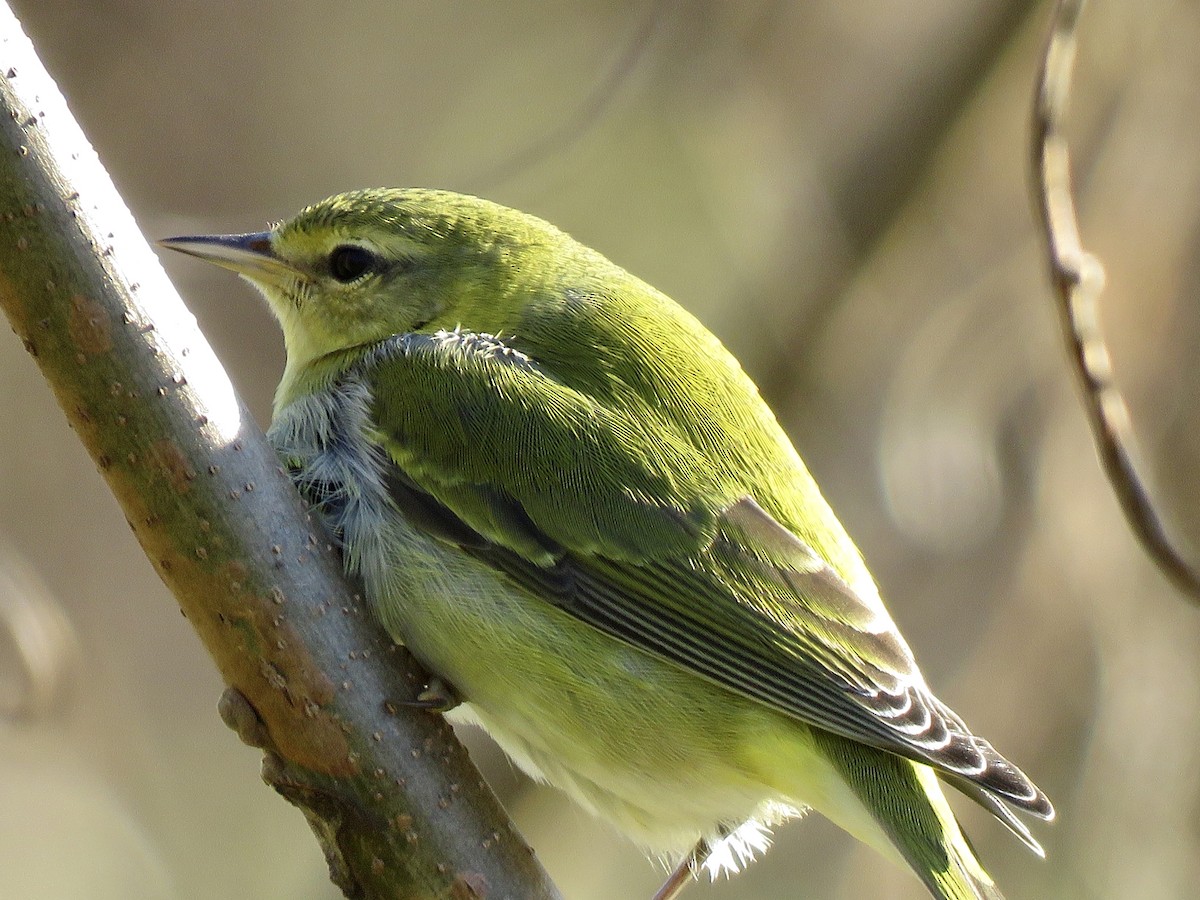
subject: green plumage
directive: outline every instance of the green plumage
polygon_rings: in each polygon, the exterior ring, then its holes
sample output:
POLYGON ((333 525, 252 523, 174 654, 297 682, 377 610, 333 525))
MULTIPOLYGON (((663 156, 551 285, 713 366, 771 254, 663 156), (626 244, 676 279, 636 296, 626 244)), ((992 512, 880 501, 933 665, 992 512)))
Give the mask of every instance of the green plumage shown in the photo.
POLYGON ((283 327, 289 355, 271 434, 302 489, 328 516, 387 628, 463 695, 467 708, 528 771, 550 781, 654 851, 679 852, 754 819, 769 824, 787 807, 813 806, 853 834, 909 865, 937 898, 999 898, 943 799, 935 772, 989 809, 1030 846, 1040 850, 1011 807, 1049 819, 1053 810, 1044 794, 933 696, 892 622, 861 559, 756 389, 716 338, 671 300, 540 220, 478 199, 443 192, 374 190, 333 197, 265 234, 169 240, 166 244, 238 270, 259 285, 283 327))

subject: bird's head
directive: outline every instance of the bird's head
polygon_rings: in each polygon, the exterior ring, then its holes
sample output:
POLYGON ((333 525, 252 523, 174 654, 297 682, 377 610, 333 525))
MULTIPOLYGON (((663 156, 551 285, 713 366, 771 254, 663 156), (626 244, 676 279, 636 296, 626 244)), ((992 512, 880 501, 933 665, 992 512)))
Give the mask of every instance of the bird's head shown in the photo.
POLYGON ((284 331, 290 380, 321 359, 404 332, 457 327, 496 333, 511 327, 521 299, 547 278, 546 264, 575 243, 541 219, 477 198, 448 192, 416 189, 371 189, 337 195, 309 207, 267 231, 244 234, 182 237, 163 240, 160 244, 236 271, 260 289, 284 331))

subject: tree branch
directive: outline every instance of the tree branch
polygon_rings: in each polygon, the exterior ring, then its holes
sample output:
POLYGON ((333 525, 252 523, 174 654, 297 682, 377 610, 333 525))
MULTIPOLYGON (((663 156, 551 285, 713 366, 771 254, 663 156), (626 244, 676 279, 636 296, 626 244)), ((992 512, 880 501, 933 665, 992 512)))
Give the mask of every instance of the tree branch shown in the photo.
POLYGON ((0 305, 49 382, 73 427, 105 476, 141 545, 209 651, 230 688, 221 701, 221 715, 246 741, 265 750, 264 779, 303 810, 324 848, 334 882, 351 898, 558 898, 558 894, 441 717, 403 708, 423 688, 425 677, 408 654, 389 639, 342 577, 340 563, 320 523, 311 517, 152 254, 9 9, 0 3, 0 305))
POLYGON ((1104 280, 1102 264, 1082 247, 1072 191, 1069 150, 1063 128, 1076 45, 1076 27, 1084 0, 1059 0, 1038 83, 1033 113, 1032 146, 1037 198, 1061 320, 1099 457, 1127 520, 1146 551, 1179 590, 1200 602, 1200 574, 1174 544, 1134 463, 1134 441, 1128 409, 1114 379, 1110 359, 1100 326, 1098 303, 1104 280))

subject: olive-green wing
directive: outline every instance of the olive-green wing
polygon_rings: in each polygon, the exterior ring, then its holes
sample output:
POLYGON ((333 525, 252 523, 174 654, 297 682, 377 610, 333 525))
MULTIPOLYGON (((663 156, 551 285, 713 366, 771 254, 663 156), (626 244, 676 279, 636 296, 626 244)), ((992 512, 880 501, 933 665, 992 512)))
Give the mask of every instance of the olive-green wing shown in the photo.
POLYGON ((493 336, 456 332, 399 335, 377 346, 353 370, 371 386, 377 438, 397 466, 390 475, 393 496, 413 519, 593 626, 806 723, 934 766, 1027 839, 1029 834, 996 799, 1048 818, 1053 813, 1047 797, 930 693, 908 649, 880 604, 862 599, 823 558, 738 488, 709 481, 706 460, 668 423, 644 408, 637 417, 595 401, 493 336))
POLYGON ((718 487, 705 477, 706 466, 697 452, 671 429, 657 427, 596 402, 553 377, 526 356, 489 335, 456 331, 399 335, 375 347, 357 367, 374 392, 373 419, 384 426, 379 437, 395 463, 415 483, 442 502, 479 533, 539 563, 550 563, 552 555, 529 538, 528 527, 576 553, 622 559, 688 554, 708 544, 716 533, 718 487))

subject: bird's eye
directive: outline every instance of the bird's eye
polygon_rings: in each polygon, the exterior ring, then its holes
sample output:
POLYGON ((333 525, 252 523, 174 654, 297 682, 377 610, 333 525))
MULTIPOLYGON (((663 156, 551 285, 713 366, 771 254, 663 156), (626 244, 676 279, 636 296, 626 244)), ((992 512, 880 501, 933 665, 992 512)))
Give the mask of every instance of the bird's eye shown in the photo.
POLYGON ((330 272, 333 278, 342 283, 349 283, 354 281, 371 271, 376 267, 379 258, 369 250, 357 245, 348 244, 335 247, 329 255, 330 272))

